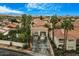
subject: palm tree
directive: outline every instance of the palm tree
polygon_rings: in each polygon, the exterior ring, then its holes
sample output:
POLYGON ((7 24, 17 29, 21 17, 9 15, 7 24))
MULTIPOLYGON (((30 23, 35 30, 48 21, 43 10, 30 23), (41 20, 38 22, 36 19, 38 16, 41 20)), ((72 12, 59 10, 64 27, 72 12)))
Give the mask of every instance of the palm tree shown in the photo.
POLYGON ((54 42, 54 33, 55 27, 58 22, 58 19, 56 15, 53 16, 52 15, 50 21, 52 25, 51 24, 52 28, 51 27, 52 30, 52 38, 54 42))
POLYGON ((42 18, 44 17, 40 16, 40 20, 44 19, 42 18))
POLYGON ((67 34, 68 36, 68 30, 73 30, 74 28, 73 22, 75 22, 70 18, 65 18, 62 23, 61 26, 64 30, 64 50, 66 50, 67 36, 68 38, 67 34))

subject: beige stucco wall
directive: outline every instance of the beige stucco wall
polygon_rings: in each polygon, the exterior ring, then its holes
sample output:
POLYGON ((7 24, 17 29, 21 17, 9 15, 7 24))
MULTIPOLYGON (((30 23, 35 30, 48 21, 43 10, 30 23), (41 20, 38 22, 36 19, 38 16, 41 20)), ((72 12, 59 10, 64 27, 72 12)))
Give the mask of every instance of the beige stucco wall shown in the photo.
POLYGON ((37 32, 38 32, 39 36, 40 34, 40 32, 46 32, 46 35, 48 35, 48 28, 40 27, 32 27, 31 30, 31 36, 32 34, 32 33, 37 32))
POLYGON ((67 40, 67 42, 66 49, 69 50, 76 50, 76 40, 71 41, 67 40))
POLYGON ((59 44, 59 39, 56 37, 54 37, 54 42, 57 48, 58 48, 59 44))
MULTIPOLYGON (((66 46, 66 50, 76 50, 76 40, 73 39, 72 43, 71 40, 70 42, 68 38, 66 46)), ((62 43, 59 43, 59 39, 55 37, 54 42, 55 43, 57 48, 58 48, 58 46, 62 43)))

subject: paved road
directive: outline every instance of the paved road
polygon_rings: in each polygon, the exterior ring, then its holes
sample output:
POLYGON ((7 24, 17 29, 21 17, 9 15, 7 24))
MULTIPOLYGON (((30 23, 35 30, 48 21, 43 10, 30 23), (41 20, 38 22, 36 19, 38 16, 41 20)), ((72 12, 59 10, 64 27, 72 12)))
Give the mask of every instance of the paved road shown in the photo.
POLYGON ((26 53, 18 52, 11 50, 0 48, 0 56, 32 56, 30 54, 26 53))

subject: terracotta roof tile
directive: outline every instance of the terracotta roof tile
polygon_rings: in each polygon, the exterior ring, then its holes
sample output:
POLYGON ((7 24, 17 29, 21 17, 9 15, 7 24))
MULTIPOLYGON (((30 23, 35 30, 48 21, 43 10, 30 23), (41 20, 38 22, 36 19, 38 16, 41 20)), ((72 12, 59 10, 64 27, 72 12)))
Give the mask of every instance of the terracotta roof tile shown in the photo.
MULTIPOLYGON (((68 39, 79 39, 79 29, 78 27, 76 30, 68 31, 68 39), (77 29, 78 31, 76 31, 77 29)), ((62 39, 60 38, 64 39, 64 34, 61 29, 56 29, 55 32, 55 37, 59 38, 62 39)))
POLYGON ((42 20, 38 19, 35 19, 31 22, 35 23, 32 25, 36 27, 43 26, 45 25, 45 22, 42 20))
POLYGON ((12 28, 16 28, 16 24, 8 24, 7 27, 12 28))

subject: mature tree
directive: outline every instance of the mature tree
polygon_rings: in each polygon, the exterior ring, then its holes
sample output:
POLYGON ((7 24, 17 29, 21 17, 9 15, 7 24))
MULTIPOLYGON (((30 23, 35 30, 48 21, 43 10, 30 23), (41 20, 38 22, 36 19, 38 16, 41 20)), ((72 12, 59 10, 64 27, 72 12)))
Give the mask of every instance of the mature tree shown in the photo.
POLYGON ((16 37, 16 30, 10 30, 8 36, 9 37, 11 42, 10 41, 10 46, 12 46, 12 41, 15 41, 16 37))
POLYGON ((30 36, 30 26, 32 18, 30 15, 24 15, 26 14, 22 15, 22 27, 24 30, 24 32, 27 32, 30 36))
POLYGON ((67 40, 68 30, 73 30, 74 28, 73 22, 74 22, 72 19, 67 17, 68 18, 63 19, 63 21, 61 25, 64 30, 64 50, 66 50, 66 46, 67 40))
POLYGON ((4 37, 3 33, 0 33, 0 39, 2 40, 4 37))
POLYGON ((23 14, 22 17, 22 21, 21 19, 22 25, 22 32, 26 32, 24 33, 26 38, 25 41, 27 41, 28 44, 30 38, 30 34, 31 30, 30 32, 30 26, 32 18, 31 15, 29 15, 23 14))
POLYGON ((24 33, 19 33, 18 36, 18 42, 20 42, 24 43, 25 38, 26 38, 24 33))
POLYGON ((10 18, 10 20, 13 24, 13 22, 19 22, 15 19, 17 18, 10 18))
POLYGON ((22 28, 25 28, 27 26, 26 23, 27 22, 26 18, 27 18, 26 14, 23 14, 22 17, 22 21, 21 19, 22 24, 22 28))
POLYGON ((51 27, 52 31, 52 38, 54 42, 54 33, 55 27, 58 22, 58 19, 56 15, 52 16, 51 16, 50 22, 52 23, 52 29, 51 27))
MULTIPOLYGON (((26 33, 25 37, 26 35, 27 43, 28 41, 29 42, 31 34, 31 30, 30 27, 32 18, 31 15, 28 15, 28 16, 27 20, 28 18, 27 24, 27 28, 26 33)), ((29 44, 30 43, 28 43, 28 44, 29 44)))

